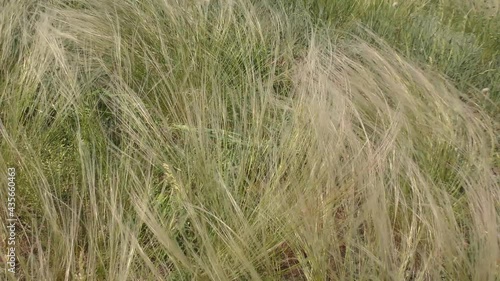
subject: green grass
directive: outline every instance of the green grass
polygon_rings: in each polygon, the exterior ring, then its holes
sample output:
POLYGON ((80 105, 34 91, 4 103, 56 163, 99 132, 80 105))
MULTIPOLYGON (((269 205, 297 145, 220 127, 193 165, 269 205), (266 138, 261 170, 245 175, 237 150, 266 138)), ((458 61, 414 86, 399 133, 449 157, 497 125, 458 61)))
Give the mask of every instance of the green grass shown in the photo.
MULTIPOLYGON (((19 1, 7 2, 0 15, 0 170, 16 167, 16 213, 19 218, 16 249, 19 263, 15 276, 7 272, 3 255, 1 280, 497 280, 500 276, 500 211, 498 135, 500 69, 498 8, 485 8, 483 1, 407 1, 396 4, 384 0, 330 1, 160 1, 156 0, 134 1, 19 1)), ((7 189, 0 188, 1 218, 7 222, 7 189)), ((7 229, 2 226, 0 247, 6 251, 7 229)), ((6 187, 6 175, 0 181, 6 187)))

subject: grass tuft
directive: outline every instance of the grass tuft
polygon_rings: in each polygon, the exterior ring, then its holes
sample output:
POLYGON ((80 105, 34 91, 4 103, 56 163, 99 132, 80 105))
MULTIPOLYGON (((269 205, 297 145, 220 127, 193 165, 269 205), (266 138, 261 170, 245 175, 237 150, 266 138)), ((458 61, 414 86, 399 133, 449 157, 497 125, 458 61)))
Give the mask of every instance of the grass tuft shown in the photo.
MULTIPOLYGON (((483 6, 482 1, 395 1, 373 0, 351 1, 142 1, 64 0, 38 1, 7 1, 0 13, 0 170, 16 167, 17 274, 0 271, 1 280, 492 280, 500 278, 499 139, 499 105, 498 7, 483 6)), ((7 188, 0 189, 2 222, 7 223, 7 188)), ((1 248, 6 249, 7 227, 0 228, 1 248)), ((0 178, 0 184, 7 187, 7 177, 0 178)))

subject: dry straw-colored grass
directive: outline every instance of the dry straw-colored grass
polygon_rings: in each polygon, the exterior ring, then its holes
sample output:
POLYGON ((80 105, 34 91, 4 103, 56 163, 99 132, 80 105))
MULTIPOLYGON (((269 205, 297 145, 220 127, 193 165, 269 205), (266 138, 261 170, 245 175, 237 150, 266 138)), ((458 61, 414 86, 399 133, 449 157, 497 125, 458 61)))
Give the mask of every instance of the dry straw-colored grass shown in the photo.
MULTIPOLYGON (((494 161, 497 121, 479 105, 488 102, 478 90, 465 94, 440 72, 403 56, 370 31, 358 29, 370 41, 312 25, 306 12, 295 14, 261 0, 255 6, 243 1, 212 1, 199 6, 176 1, 86 1, 65 4, 61 1, 11 1, 1 10, 0 33, 1 59, 0 74, 0 170, 15 166, 18 172, 16 210, 21 222, 18 229, 18 275, 1 272, 2 280, 366 280, 495 280, 499 279, 499 184, 494 161)), ((1 189, 2 202, 6 202, 6 189, 1 189)), ((0 206, 4 218, 6 204, 0 206)))

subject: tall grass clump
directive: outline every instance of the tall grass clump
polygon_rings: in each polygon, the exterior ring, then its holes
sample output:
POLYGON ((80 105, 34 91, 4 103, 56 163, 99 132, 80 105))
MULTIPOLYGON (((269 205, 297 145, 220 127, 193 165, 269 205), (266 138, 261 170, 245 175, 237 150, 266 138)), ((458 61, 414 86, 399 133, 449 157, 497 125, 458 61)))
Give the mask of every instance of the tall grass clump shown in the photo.
MULTIPOLYGON (((100 0, 70 1, 55 0, 39 1, 7 1, 0 13, 0 170, 16 167, 17 274, 7 272, 3 255, 1 280, 496 280, 500 278, 498 148, 498 109, 494 99, 481 93, 470 75, 444 71, 469 49, 457 49, 437 67, 400 48, 425 33, 425 16, 406 33, 407 39, 396 39, 362 19, 388 3, 366 0, 367 10, 340 0, 314 7, 303 1, 118 1, 100 0)), ((1 217, 6 226, 7 189, 1 188, 1 217)), ((442 51, 450 46, 433 44, 420 46, 430 52, 442 51)), ((2 226, 0 246, 6 250, 7 228, 2 226)), ((484 52, 479 43, 471 43, 478 57, 484 52)), ((494 74, 483 81, 499 82, 494 74)), ((6 175, 0 181, 7 187, 6 175)))
MULTIPOLYGON (((307 10, 318 25, 327 26, 336 33, 339 29, 353 33, 357 33, 359 23, 375 32, 400 52, 418 63, 426 64, 448 76, 461 91, 469 92, 473 88, 490 88, 489 95, 498 102, 499 96, 498 81, 500 77, 500 64, 499 53, 500 37, 498 31, 500 27, 500 20, 499 13, 500 3, 496 0, 470 0, 465 1, 451 0, 427 1, 420 0, 404 1, 376 0, 348 1, 323 1, 304 1, 291 9, 307 10)), ((360 36, 369 41, 372 40, 361 32, 360 36)), ((493 108, 495 115, 499 113, 497 108, 493 108)))

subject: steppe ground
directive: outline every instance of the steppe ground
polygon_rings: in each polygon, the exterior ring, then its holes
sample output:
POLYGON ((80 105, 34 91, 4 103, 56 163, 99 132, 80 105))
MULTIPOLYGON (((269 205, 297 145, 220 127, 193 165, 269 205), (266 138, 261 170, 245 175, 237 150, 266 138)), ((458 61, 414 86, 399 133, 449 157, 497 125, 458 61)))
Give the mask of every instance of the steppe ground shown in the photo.
POLYGON ((1 280, 403 280, 500 281, 500 157, 499 153, 500 117, 500 4, 498 0, 409 0, 396 2, 381 0, 218 0, 208 1, 153 0, 0 0, 0 222, 1 280), (9 261, 15 254, 15 275, 9 261), (15 227, 7 228, 14 217, 15 227))

